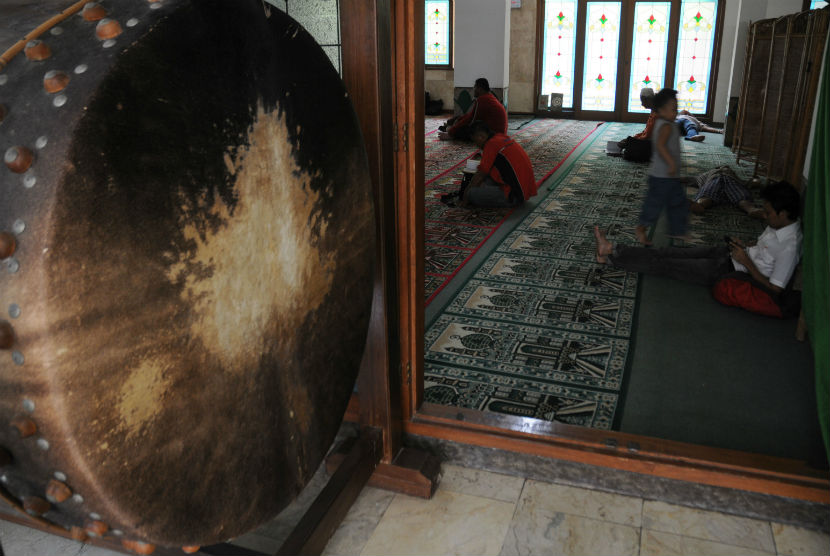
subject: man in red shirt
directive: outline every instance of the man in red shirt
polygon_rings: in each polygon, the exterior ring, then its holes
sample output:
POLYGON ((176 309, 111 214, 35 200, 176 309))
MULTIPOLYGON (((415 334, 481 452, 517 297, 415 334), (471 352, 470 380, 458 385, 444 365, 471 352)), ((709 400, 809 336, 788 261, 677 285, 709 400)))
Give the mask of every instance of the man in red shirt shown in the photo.
POLYGON ((471 127, 471 138, 482 151, 481 160, 477 170, 464 192, 462 204, 483 207, 512 207, 518 205, 537 194, 537 187, 531 162, 527 154, 519 144, 503 133, 495 133, 483 122, 476 122, 471 127))
POLYGON ((439 139, 443 140, 456 139, 470 139, 470 125, 476 121, 482 121, 487 124, 490 129, 498 133, 507 133, 507 114, 505 108, 490 89, 488 80, 484 78, 478 78, 474 86, 474 95, 475 99, 469 110, 459 117, 450 120, 439 130, 439 139))

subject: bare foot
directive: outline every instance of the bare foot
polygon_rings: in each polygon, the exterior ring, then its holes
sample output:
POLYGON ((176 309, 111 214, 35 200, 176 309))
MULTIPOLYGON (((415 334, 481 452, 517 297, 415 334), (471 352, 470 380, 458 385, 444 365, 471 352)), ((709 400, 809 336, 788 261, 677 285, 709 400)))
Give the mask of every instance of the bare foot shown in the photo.
POLYGON ((695 142, 701 142, 705 140, 705 136, 701 135, 694 135, 696 136, 686 138, 687 140, 695 142))
POLYGON ((697 215, 701 215, 704 214, 706 208, 701 202, 691 201, 689 208, 691 212, 697 215))
POLYGON ((635 228, 635 235, 637 239, 641 244, 646 245, 652 245, 652 242, 648 239, 647 234, 647 227, 640 225, 635 228))
POLYGON ((607 240, 605 233, 601 231, 598 226, 594 226, 594 234, 596 242, 596 261, 601 264, 607 264, 607 256, 613 252, 613 244, 607 240))

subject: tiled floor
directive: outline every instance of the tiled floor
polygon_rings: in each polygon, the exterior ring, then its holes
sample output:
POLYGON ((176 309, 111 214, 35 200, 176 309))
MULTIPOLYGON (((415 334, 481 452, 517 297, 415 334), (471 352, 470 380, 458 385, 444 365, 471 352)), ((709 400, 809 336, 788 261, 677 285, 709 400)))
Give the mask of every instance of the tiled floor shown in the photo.
MULTIPOLYGON (((830 554, 830 535, 779 523, 690 508, 658 501, 448 465, 444 465, 439 489, 430 501, 366 487, 326 548, 324 554, 339 555, 471 555, 500 554, 505 556, 545 554, 577 555, 592 554, 625 555, 826 555, 830 554)), ((0 521, 0 536, 6 556, 110 556, 116 554, 0 521)), ((245 544, 249 546, 266 539, 251 536, 245 544)))
POLYGON ((580 555, 584 554, 647 555, 746 555, 755 554, 830 555, 830 535, 770 522, 687 508, 662 502, 561 485, 453 466, 445 464, 443 478, 434 498, 428 501, 367 488, 326 548, 325 554, 360 554, 364 556, 386 554, 499 554, 506 556, 544 554, 580 555))

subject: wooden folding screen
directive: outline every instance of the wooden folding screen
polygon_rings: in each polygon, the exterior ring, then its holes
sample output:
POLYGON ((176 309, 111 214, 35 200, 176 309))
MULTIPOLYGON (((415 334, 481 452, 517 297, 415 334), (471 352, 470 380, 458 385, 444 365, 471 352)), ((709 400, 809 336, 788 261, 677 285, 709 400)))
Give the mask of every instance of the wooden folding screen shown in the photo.
POLYGON ((755 162, 754 174, 777 180, 785 179, 800 188, 824 46, 830 19, 830 9, 810 11, 756 22, 751 25, 748 37, 744 75, 739 106, 737 130, 733 148, 739 159, 749 159, 755 162))

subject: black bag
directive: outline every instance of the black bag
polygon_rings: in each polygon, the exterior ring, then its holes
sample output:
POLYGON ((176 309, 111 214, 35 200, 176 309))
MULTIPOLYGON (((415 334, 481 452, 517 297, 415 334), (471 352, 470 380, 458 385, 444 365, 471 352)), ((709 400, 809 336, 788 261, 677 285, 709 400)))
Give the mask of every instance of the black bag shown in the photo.
POLYGON ((429 92, 425 92, 425 115, 438 115, 442 114, 443 110, 443 100, 440 99, 436 100, 431 100, 429 92))
POLYGON ((651 158, 651 151, 652 149, 650 140, 637 139, 630 136, 620 142, 620 145, 624 159, 633 162, 649 162, 651 158))
POLYGON ((457 206, 463 197, 466 189, 472 180, 473 174, 471 173, 464 173, 459 189, 457 191, 447 194, 441 195, 440 200, 443 203, 449 206, 457 206))

